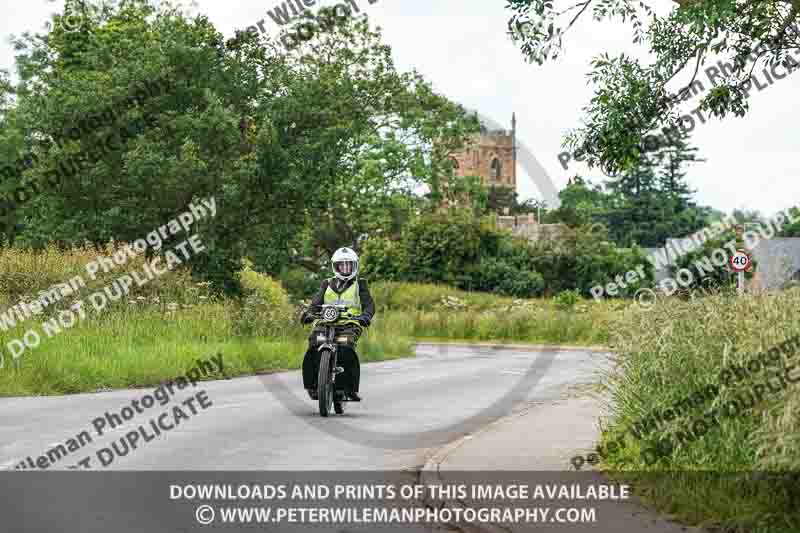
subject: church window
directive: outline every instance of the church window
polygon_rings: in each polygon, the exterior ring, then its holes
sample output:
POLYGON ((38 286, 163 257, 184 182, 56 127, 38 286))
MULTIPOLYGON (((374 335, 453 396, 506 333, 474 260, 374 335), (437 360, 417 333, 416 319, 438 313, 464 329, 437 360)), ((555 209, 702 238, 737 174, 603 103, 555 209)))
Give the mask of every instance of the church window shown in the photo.
POLYGON ((501 175, 502 170, 500 161, 496 158, 494 158, 491 163, 490 170, 490 176, 493 181, 500 181, 501 175))

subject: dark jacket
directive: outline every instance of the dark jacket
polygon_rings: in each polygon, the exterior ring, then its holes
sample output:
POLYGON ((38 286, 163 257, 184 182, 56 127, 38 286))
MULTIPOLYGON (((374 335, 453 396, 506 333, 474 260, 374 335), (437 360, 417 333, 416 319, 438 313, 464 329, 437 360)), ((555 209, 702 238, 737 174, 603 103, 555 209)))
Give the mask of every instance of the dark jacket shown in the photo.
MULTIPOLYGON (((318 292, 313 297, 308 308, 302 314, 301 321, 304 325, 311 322, 315 319, 309 315, 309 311, 314 307, 323 305, 324 301, 324 295, 329 286, 338 294, 341 294, 351 286, 354 280, 343 282, 335 277, 323 281, 318 292)), ((375 311, 374 301, 369 291, 366 279, 358 278, 359 286, 359 296, 361 301, 362 313, 362 317, 366 319, 368 325, 374 317, 375 311)))

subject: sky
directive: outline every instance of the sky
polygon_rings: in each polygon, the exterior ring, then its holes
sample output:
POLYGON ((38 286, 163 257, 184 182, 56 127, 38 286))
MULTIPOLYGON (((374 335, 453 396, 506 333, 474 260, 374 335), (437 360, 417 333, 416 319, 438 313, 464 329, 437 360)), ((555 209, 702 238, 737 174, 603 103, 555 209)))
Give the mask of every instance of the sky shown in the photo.
MULTIPOLYGON (((592 22, 589 18, 572 28, 565 38, 566 49, 563 57, 541 66, 529 63, 507 35, 507 22, 511 15, 504 0, 377 0, 352 0, 371 21, 383 29, 384 40, 392 47, 397 67, 403 70, 415 69, 431 82, 437 91, 509 129, 512 112, 517 115, 517 141, 536 157, 544 173, 534 180, 518 167, 518 189, 522 199, 547 197, 535 183, 547 178, 560 190, 575 173, 599 183, 606 176, 573 160, 565 170, 558 158, 565 132, 581 126, 582 110, 594 93, 587 79, 591 59, 603 53, 625 53, 646 59, 646 49, 633 43, 630 28, 622 23, 592 22)), ((800 135, 796 132, 800 116, 800 74, 776 81, 761 91, 753 91, 747 116, 711 119, 693 128, 691 141, 705 160, 686 169, 698 203, 728 212, 736 208, 756 209, 767 215, 800 203, 800 135)), ((263 19, 263 28, 276 35, 279 27, 267 14, 284 1, 223 0, 197 0, 189 12, 206 14, 226 37, 263 19)), ((45 0, 0 0, 2 16, 0 20, 0 69, 14 70, 14 52, 8 37, 27 31, 41 31, 51 14, 64 4, 45 0)), ((648 2, 662 11, 672 9, 670 1, 658 0, 648 2)), ((686 114, 695 109, 701 94, 683 104, 686 114)), ((335 0, 318 0, 312 11, 321 5, 335 5, 335 0)), ((707 90, 710 86, 707 74, 701 72, 699 78, 707 90)))

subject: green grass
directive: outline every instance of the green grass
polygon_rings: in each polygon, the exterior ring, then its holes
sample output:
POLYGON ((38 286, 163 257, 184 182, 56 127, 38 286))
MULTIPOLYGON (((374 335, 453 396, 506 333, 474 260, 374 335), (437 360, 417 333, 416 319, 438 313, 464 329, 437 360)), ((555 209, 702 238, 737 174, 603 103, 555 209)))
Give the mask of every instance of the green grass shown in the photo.
POLYGON ((372 288, 373 296, 384 320, 391 322, 402 334, 418 339, 424 339, 535 343, 548 344, 603 345, 609 338, 609 325, 614 316, 631 303, 616 301, 582 301, 569 310, 558 308, 551 299, 522 300, 485 293, 471 293, 439 285, 400 283, 377 283, 372 288))
MULTIPOLYGON (((694 524, 717 524, 729 526, 731 531, 745 531, 758 533, 800 531, 800 485, 797 478, 785 485, 777 482, 756 484, 734 477, 743 472, 800 472, 800 384, 790 385, 784 391, 767 395, 761 403, 735 417, 723 418, 720 425, 693 441, 679 442, 678 432, 685 430, 687 419, 694 420, 712 407, 722 407, 744 390, 742 385, 724 387, 715 399, 656 429, 642 442, 627 433, 623 449, 606 453, 602 467, 611 472, 623 472, 628 479, 638 479, 638 485, 647 499, 660 510, 694 524), (666 438, 675 444, 675 451, 658 462, 646 461, 641 454, 642 448, 666 438), (674 472, 699 472, 675 476, 674 472)), ((718 295, 688 302, 672 299, 664 300, 650 312, 621 314, 609 342, 617 355, 619 365, 604 384, 611 416, 603 435, 603 446, 615 440, 633 424, 655 411, 662 412, 707 384, 720 384, 719 375, 724 365, 743 363, 756 354, 800 333, 800 291, 795 290, 777 295, 745 296, 718 295)))
MULTIPOLYGON (((217 353, 222 353, 227 377, 280 370, 300 368, 305 350, 308 331, 297 326, 286 328, 285 334, 273 337, 241 336, 234 333, 235 310, 228 304, 208 304, 172 313, 155 306, 134 310, 117 310, 109 314, 92 317, 52 338, 43 340, 39 347, 26 351, 19 359, 17 365, 11 363, 8 353, 6 367, 0 373, 0 390, 3 395, 64 394, 105 389, 156 385, 163 380, 183 375, 198 358, 208 358, 217 353)), ((385 328, 375 327, 359 344, 360 356, 365 362, 412 355, 410 340, 388 336, 385 328)), ((4 341, 10 336, 6 332, 4 341)))
MULTIPOLYGON (((0 376, 1 395, 64 394, 104 389, 156 385, 163 380, 182 375, 199 358, 208 358, 217 353, 222 353, 227 377, 301 367, 308 331, 296 327, 287 329, 284 335, 273 337, 235 335, 233 327, 233 308, 222 304, 208 304, 179 312, 169 313, 155 307, 133 311, 122 310, 92 318, 50 339, 44 339, 39 347, 25 352, 15 365, 8 361, 0 376)), ((385 331, 377 328, 365 337, 359 347, 360 357, 367 362, 409 355, 413 351, 408 339, 386 337, 385 331)))
POLYGON ((370 290, 379 311, 396 310, 407 311, 411 310, 426 311, 441 309, 444 301, 448 298, 455 299, 472 309, 481 311, 505 305, 510 305, 514 302, 514 298, 499 296, 491 293, 467 292, 444 285, 434 284, 386 282, 370 283, 370 290))
MULTIPOLYGON (((183 374, 198 359, 222 353, 227 377, 272 371, 298 369, 301 365, 309 330, 298 325, 295 312, 289 308, 279 320, 271 314, 261 314, 257 305, 244 313, 237 302, 207 296, 202 284, 194 284, 177 273, 172 280, 163 280, 160 289, 129 296, 102 313, 87 312, 86 319, 50 339, 42 332, 41 323, 46 316, 31 319, 0 335, 7 366, 0 373, 0 396, 65 394, 128 387, 150 386, 183 374), (5 345, 32 327, 41 333, 42 341, 38 347, 28 349, 15 362, 5 345)), ((602 344, 607 338, 607 324, 614 310, 612 306, 584 302, 571 311, 558 310, 547 300, 522 301, 483 293, 469 293, 431 285, 376 284, 372 290, 379 309, 372 326, 359 343, 359 355, 365 362, 413 356, 413 341, 422 339, 591 345, 602 344)), ((76 298, 86 299, 93 289, 87 288, 60 303, 62 310, 76 298)), ((4 308, 14 302, 7 296, 4 308)))
MULTIPOLYGON (((217 298, 206 283, 195 283, 187 271, 170 272, 153 280, 100 313, 87 310, 86 319, 50 339, 43 333, 41 323, 81 298, 89 309, 88 297, 128 270, 142 270, 141 257, 91 281, 83 268, 86 263, 113 250, 98 251, 88 248, 65 251, 49 248, 39 253, 9 248, 0 251, 0 312, 21 300, 30 301, 41 290, 81 274, 88 285, 10 331, 0 331, 0 347, 5 358, 5 367, 0 370, 0 396, 65 394, 128 387, 151 386, 183 374, 198 359, 222 353, 227 377, 300 368, 309 331, 298 324, 296 310, 288 304, 284 290, 270 279, 245 268, 241 279, 251 295, 241 301, 217 298), (41 345, 27 350, 14 362, 6 343, 21 338, 28 328, 35 328, 41 334, 41 345)), ((372 283, 371 290, 377 306, 377 317, 359 344, 359 356, 366 362, 413 355, 413 341, 423 339, 587 345, 603 344, 608 338, 608 324, 614 314, 628 304, 617 302, 580 302, 570 310, 559 309, 549 300, 518 300, 486 293, 470 293, 439 285, 396 283, 372 283)))
MULTIPOLYGON (((226 375, 230 377, 268 371, 296 369, 301 365, 309 330, 287 321, 278 335, 237 334, 237 307, 232 302, 200 303, 192 308, 169 311, 163 305, 149 302, 129 307, 120 305, 108 313, 87 313, 87 319, 49 339, 41 331, 40 322, 32 319, 8 332, 0 332, 2 347, 13 338, 20 338, 27 328, 34 327, 41 333, 42 341, 38 347, 26 350, 15 363, 5 348, 6 366, 0 373, 0 395, 65 394, 112 388, 148 386, 182 374, 199 357, 208 357, 218 352, 223 353, 226 375)), ((550 344, 601 344, 606 337, 599 325, 601 313, 579 313, 570 317, 568 313, 519 308, 511 313, 500 307, 479 313, 470 310, 392 311, 379 312, 372 326, 359 343, 359 355, 364 362, 412 356, 414 340, 429 339, 463 341, 526 342, 550 344)))
POLYGON ((608 339, 607 331, 602 328, 602 318, 589 313, 572 315, 564 312, 549 313, 535 310, 516 310, 514 311, 412 311, 404 312, 394 311, 386 313, 384 320, 395 323, 398 329, 407 335, 417 339, 426 339, 533 343, 546 344, 601 345, 608 339))

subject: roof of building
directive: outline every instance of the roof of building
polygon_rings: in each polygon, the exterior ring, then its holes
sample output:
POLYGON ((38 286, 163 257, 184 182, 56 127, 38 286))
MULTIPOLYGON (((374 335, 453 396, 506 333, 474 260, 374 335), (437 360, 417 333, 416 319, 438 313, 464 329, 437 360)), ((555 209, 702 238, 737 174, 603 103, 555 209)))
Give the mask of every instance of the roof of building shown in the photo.
POLYGON ((781 288, 784 284, 797 276, 800 271, 800 238, 777 238, 763 239, 758 242, 751 252, 752 258, 757 262, 756 269, 760 288, 770 290, 781 288))

